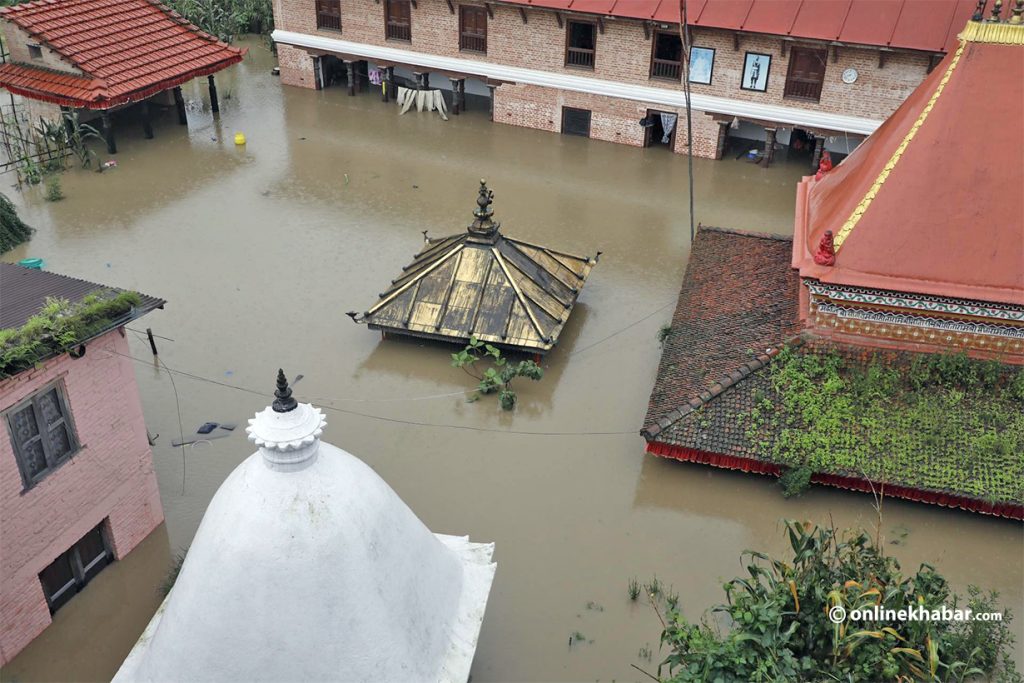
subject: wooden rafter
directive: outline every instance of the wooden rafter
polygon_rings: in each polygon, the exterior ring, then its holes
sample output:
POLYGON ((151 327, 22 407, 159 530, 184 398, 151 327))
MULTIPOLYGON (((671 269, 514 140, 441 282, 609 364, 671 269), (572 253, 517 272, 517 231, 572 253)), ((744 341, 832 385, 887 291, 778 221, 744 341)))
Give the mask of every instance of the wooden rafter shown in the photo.
POLYGON ((605 30, 602 16, 601 18, 599 15, 597 18, 597 24, 599 31, 599 32, 602 36, 605 32, 605 30))
POLYGON ((561 12, 555 12, 555 14, 557 22, 559 29, 565 28, 564 27, 564 20, 563 16, 561 12))
POLYGON ((446 0, 447 5, 451 15, 455 13, 455 9, 452 0, 446 0))
POLYGON ((491 3, 485 3, 484 5, 486 9, 489 19, 493 19, 494 17, 493 7, 491 3))
POLYGON ((525 8, 523 7, 519 7, 519 11, 523 24, 527 24, 528 22, 527 13, 525 8))

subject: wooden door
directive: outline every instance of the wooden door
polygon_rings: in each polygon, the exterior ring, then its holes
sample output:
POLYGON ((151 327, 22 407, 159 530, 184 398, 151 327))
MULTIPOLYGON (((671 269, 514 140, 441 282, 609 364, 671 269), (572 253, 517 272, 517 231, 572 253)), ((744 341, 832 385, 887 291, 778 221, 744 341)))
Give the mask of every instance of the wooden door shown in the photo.
POLYGON ((391 39, 402 40, 406 41, 411 40, 411 13, 410 0, 385 0, 386 4, 386 37, 391 39))
POLYGON ((799 47, 791 47, 789 65, 784 93, 784 97, 814 101, 820 101, 822 87, 827 59, 827 51, 823 50, 799 47))
POLYGON ((486 10, 482 7, 470 5, 461 5, 460 10, 460 49, 477 52, 486 53, 487 49, 486 39, 487 35, 487 17, 486 10))

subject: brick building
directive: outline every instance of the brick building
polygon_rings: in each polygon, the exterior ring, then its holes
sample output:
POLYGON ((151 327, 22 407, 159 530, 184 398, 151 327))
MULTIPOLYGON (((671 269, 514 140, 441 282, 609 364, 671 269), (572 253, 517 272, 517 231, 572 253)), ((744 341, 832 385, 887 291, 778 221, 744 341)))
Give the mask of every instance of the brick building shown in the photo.
MULTIPOLYGON (((0 612, 0 665, 9 661, 50 624, 52 615, 110 562, 123 558, 164 519, 133 366, 123 326, 165 302, 143 295, 126 313, 91 328, 90 337, 69 352, 45 354, 38 363, 0 368, 0 612)), ((75 304, 94 292, 115 293, 99 285, 52 273, 31 270, 11 264, 0 264, 0 329, 19 328, 54 296, 75 304)))
MULTIPOLYGON (((386 85, 402 75, 410 78, 416 88, 437 87, 451 91, 455 113, 468 91, 489 95, 494 121, 640 146, 663 145, 685 152, 686 137, 675 123, 685 111, 679 3, 672 0, 502 0, 494 2, 443 0, 275 0, 274 9, 282 82, 292 86, 323 88, 336 73, 348 80, 353 94, 361 70, 378 69, 386 85)), ((844 154, 881 124, 925 77, 954 42, 975 4, 973 0, 885 0, 881 3, 864 0, 689 0, 687 15, 691 30, 691 82, 695 155, 719 159, 729 136, 765 141, 765 154, 771 155, 779 144, 803 148, 816 161, 823 148, 844 154)))

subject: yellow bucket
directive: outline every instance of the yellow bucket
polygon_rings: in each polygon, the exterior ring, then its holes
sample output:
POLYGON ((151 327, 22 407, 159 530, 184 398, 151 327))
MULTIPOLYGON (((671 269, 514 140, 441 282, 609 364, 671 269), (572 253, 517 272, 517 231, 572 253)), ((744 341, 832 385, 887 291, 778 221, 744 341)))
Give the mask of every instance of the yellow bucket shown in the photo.
POLYGON ((244 133, 240 132, 236 132, 234 136, 234 143, 239 146, 246 145, 246 139, 244 133))

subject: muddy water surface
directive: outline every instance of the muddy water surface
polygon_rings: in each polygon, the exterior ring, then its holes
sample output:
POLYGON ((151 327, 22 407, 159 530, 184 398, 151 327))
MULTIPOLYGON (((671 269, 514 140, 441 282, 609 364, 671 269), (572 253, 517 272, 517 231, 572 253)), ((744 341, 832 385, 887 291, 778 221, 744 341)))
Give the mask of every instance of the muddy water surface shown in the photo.
MULTIPOLYGON (((167 523, 137 551, 111 568, 59 614, 53 626, 4 670, 4 680, 101 680, 112 675, 160 600, 155 593, 174 551, 189 544, 212 494, 231 470, 254 450, 241 432, 185 451, 171 447, 180 413, 186 433, 208 420, 240 424, 267 405, 277 367, 304 375, 295 393, 327 409, 326 439, 362 457, 388 481, 432 530, 496 542, 498 570, 473 669, 473 681, 541 681, 644 680, 629 664, 657 665, 637 656, 643 646, 656 650, 660 628, 651 610, 626 598, 628 578, 656 576, 678 589, 687 615, 695 616, 721 598, 721 581, 742 571, 738 553, 746 547, 782 551, 779 519, 790 517, 848 526, 873 524, 875 514, 868 496, 821 489, 787 502, 769 480, 650 458, 638 435, 659 358, 657 331, 671 316, 689 250, 685 159, 658 149, 643 150, 491 124, 485 111, 471 111, 446 123, 428 113, 402 115, 369 93, 350 99, 342 88, 313 92, 283 87, 269 72, 274 60, 254 42, 245 63, 218 78, 223 114, 213 120, 200 81, 188 86, 190 126, 178 127, 173 112, 162 114, 154 140, 144 141, 137 121, 120 121, 118 167, 108 173, 72 172, 61 177, 67 200, 48 204, 35 189, 15 196, 25 219, 39 229, 32 242, 3 258, 43 257, 48 269, 164 297, 169 305, 135 324, 159 333, 160 360, 176 372, 173 386, 138 336, 131 339, 149 431, 160 434, 154 452, 167 523), (580 254, 604 251, 540 383, 522 387, 518 411, 503 414, 490 399, 467 404, 468 377, 448 365, 449 347, 406 341, 387 341, 348 320, 344 311, 365 309, 419 246, 423 229, 436 236, 460 231, 469 223, 480 176, 496 191, 496 216, 509 234, 580 254), (231 143, 236 130, 249 138, 243 149, 231 143), (575 631, 588 642, 568 646, 575 631)), ((1019 525, 931 507, 886 501, 883 530, 902 544, 890 546, 907 568, 932 561, 961 589, 969 582, 999 588, 1014 611, 1021 612, 1024 542, 1019 525)), ((805 167, 782 163, 770 170, 732 159, 721 162, 696 161, 697 218, 708 225, 791 233, 795 184, 805 167)))

